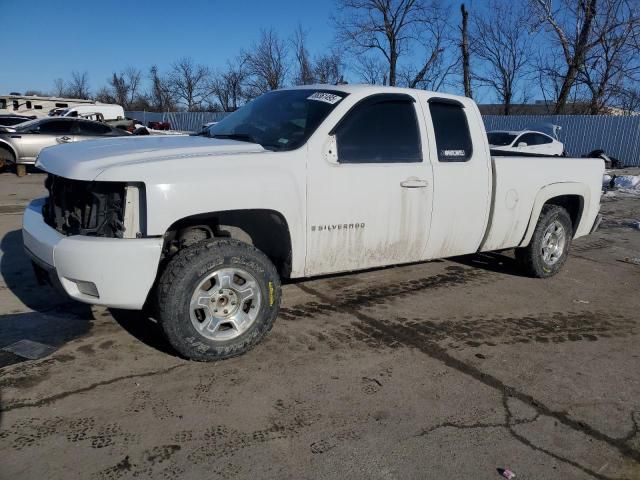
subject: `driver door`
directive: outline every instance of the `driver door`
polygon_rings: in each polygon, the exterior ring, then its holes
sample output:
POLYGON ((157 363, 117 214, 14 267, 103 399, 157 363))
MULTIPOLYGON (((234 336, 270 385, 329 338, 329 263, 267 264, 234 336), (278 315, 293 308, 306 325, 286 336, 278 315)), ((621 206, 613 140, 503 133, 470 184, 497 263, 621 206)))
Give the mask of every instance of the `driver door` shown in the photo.
POLYGON ((421 260, 428 238, 433 188, 431 165, 428 160, 428 146, 422 132, 426 131, 420 105, 411 94, 382 94, 367 97, 352 107, 327 135, 322 135, 321 144, 309 147, 308 182, 308 207, 306 275, 314 275, 369 268, 421 260))

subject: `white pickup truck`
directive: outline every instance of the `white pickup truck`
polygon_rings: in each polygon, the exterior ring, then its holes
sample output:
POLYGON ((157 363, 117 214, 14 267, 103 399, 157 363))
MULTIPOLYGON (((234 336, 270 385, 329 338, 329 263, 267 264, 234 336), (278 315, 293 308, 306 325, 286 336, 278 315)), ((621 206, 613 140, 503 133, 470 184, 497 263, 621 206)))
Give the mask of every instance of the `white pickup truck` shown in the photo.
POLYGON ((212 127, 205 136, 117 138, 62 145, 42 150, 36 165, 49 174, 46 183, 50 196, 32 201, 24 213, 23 241, 40 277, 56 284, 75 300, 125 309, 151 307, 169 341, 181 355, 196 360, 222 359, 246 352, 271 329, 280 305, 281 279, 305 277, 513 248, 526 271, 537 277, 550 277, 564 265, 573 238, 589 234, 597 227, 603 166, 601 159, 492 156, 479 110, 471 99, 426 91, 362 85, 318 85, 273 91, 257 98, 212 127))

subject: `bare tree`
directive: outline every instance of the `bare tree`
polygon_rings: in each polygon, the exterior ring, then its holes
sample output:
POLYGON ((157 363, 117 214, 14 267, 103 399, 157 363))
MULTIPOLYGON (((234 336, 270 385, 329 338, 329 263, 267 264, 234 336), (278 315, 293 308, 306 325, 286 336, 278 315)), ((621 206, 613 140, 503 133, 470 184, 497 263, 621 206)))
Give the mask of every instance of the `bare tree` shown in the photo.
POLYGON ((48 96, 49 94, 40 90, 32 89, 28 89, 30 90, 26 90, 24 93, 25 96, 48 96))
POLYGON ((377 84, 386 85, 388 79, 387 75, 388 71, 387 67, 377 58, 367 55, 361 55, 356 57, 355 64, 351 66, 359 76, 361 80, 365 83, 376 85, 377 84))
POLYGON ((313 66, 313 74, 316 82, 324 84, 336 84, 344 81, 343 66, 342 58, 338 52, 335 51, 330 53, 319 55, 315 60, 313 66))
POLYGON ((65 96, 67 91, 67 87, 65 81, 61 78, 56 78, 54 81, 54 86, 52 94, 57 97, 63 97, 65 96))
POLYGON ((376 52, 382 55, 388 67, 387 82, 392 86, 397 84, 400 59, 409 52, 414 54, 418 48, 429 46, 422 64, 415 69, 416 77, 411 83, 419 84, 436 57, 442 53, 442 45, 434 44, 432 36, 436 33, 436 39, 443 37, 442 23, 445 17, 444 11, 437 1, 419 0, 338 0, 338 13, 334 20, 337 26, 337 38, 340 43, 345 45, 358 57, 366 53, 376 52))
POLYGON ((142 77, 142 72, 138 69, 134 67, 129 67, 119 73, 113 72, 111 77, 108 81, 109 85, 108 91, 101 90, 100 96, 110 96, 117 104, 121 105, 126 109, 132 109, 133 104, 140 100, 140 89, 142 77))
POLYGON ((176 107, 176 102, 172 91, 168 79, 160 74, 157 66, 153 65, 150 69, 149 76, 151 83, 151 88, 148 95, 151 108, 156 111, 163 112, 174 110, 176 107))
POLYGON ((117 103, 116 99, 113 95, 112 91, 108 86, 103 86, 96 92, 95 96, 95 100, 102 103, 117 103))
POLYGON ((209 87, 210 72, 206 66, 199 64, 195 64, 191 58, 186 57, 179 60, 173 64, 169 77, 171 88, 177 100, 185 106, 188 111, 195 111, 199 109, 210 92, 209 87))
POLYGON ((461 49, 463 73, 463 81, 465 96, 472 98, 470 65, 469 52, 468 18, 469 14, 463 2, 461 5, 461 14, 462 18, 461 29, 461 49))
POLYGON ((211 84, 211 91, 216 98, 222 110, 226 112, 231 112, 236 110, 240 105, 244 98, 244 94, 245 82, 247 78, 247 73, 244 61, 241 57, 237 62, 228 62, 226 70, 219 72, 215 75, 211 84))
POLYGON ((447 19, 448 11, 434 2, 424 11, 425 17, 417 32, 416 41, 421 46, 418 50, 423 52, 423 62, 419 68, 412 65, 405 68, 404 75, 406 80, 402 83, 410 88, 426 88, 438 91, 445 83, 453 71, 454 66, 459 65, 459 57, 446 57, 445 52, 452 49, 455 40, 447 33, 452 29, 447 19))
POLYGON ((578 79, 587 89, 589 93, 589 113, 593 115, 601 113, 607 104, 624 97, 628 97, 627 91, 630 84, 636 84, 640 76, 640 60, 638 56, 640 51, 635 44, 634 36, 640 34, 640 18, 638 8, 626 0, 605 0, 594 20, 594 32, 597 43, 589 52, 583 65, 580 69, 578 79))
POLYGON ((483 62, 484 68, 478 70, 475 76, 479 83, 494 91, 503 107, 503 113, 508 116, 511 112, 511 105, 516 93, 517 86, 526 74, 526 69, 532 58, 532 47, 533 37, 527 30, 528 12, 524 9, 503 3, 496 0, 492 0, 489 7, 490 15, 485 17, 475 17, 473 22, 472 51, 477 58, 483 62), (500 28, 495 28, 498 23, 500 28))
POLYGON ((309 53, 306 47, 306 40, 307 34, 299 23, 295 31, 291 42, 292 44, 297 64, 297 71, 294 80, 294 84, 299 85, 307 85, 315 83, 314 71, 309 53))
MULTIPOLYGON (((561 50, 565 65, 560 88, 554 107, 554 114, 561 114, 564 110, 581 68, 583 68, 588 53, 597 43, 597 39, 594 39, 593 30, 594 22, 598 0, 560 0, 560 7, 554 8, 554 0, 530 0, 539 21, 548 26, 553 34, 556 46, 561 50)), ((552 57, 555 52, 551 52, 552 57)))
POLYGON ((89 87, 88 74, 86 71, 81 73, 73 70, 72 74, 71 79, 68 84, 66 92, 69 96, 73 98, 84 99, 88 99, 90 95, 89 87))
POLYGON ((268 30, 262 30, 259 41, 254 42, 250 50, 244 53, 244 59, 248 74, 247 85, 248 86, 247 93, 249 97, 254 97, 271 90, 279 89, 284 86, 288 70, 288 49, 285 41, 281 39, 275 30, 270 29, 268 30))

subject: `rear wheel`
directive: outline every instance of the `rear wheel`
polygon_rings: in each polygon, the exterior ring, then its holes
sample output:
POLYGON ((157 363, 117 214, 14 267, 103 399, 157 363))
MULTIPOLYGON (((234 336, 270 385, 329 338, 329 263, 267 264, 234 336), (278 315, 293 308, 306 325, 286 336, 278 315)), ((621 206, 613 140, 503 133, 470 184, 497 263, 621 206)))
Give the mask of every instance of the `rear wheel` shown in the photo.
POLYGON ((266 256, 251 245, 233 239, 217 239, 204 241, 183 249, 168 264, 160 279, 156 293, 160 325, 172 346, 182 355, 192 360, 205 361, 224 359, 245 353, 261 340, 272 327, 278 312, 281 293, 280 282, 276 269, 266 256))
POLYGON ((537 224, 529 245, 525 247, 516 249, 516 258, 528 274, 534 277, 543 278, 555 275, 562 267, 567 259, 573 234, 573 229, 571 219, 565 208, 555 205, 545 205, 542 210, 537 224))

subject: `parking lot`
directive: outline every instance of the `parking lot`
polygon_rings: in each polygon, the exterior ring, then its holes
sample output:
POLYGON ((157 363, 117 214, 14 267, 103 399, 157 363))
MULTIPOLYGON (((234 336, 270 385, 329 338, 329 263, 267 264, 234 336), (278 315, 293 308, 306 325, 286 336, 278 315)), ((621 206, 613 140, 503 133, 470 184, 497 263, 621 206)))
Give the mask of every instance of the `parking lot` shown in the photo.
POLYGON ((597 234, 576 240, 567 265, 559 275, 545 281, 521 276, 508 253, 470 256, 285 284, 283 309, 269 337, 245 356, 209 365, 182 360, 173 353, 152 321, 135 312, 117 311, 70 302, 37 283, 22 249, 20 222, 25 202, 44 193, 42 173, 19 178, 7 172, 0 175, 0 349, 28 339, 49 346, 51 353, 35 361, 0 350, 0 478, 156 478, 349 478, 353 479, 456 478, 498 478, 498 469, 509 468, 521 479, 640 478, 640 292, 640 230, 632 223, 640 219, 640 197, 620 194, 606 197, 602 209, 606 219, 597 234))

